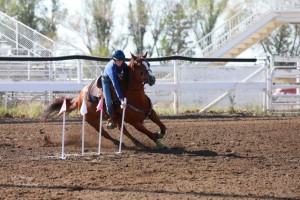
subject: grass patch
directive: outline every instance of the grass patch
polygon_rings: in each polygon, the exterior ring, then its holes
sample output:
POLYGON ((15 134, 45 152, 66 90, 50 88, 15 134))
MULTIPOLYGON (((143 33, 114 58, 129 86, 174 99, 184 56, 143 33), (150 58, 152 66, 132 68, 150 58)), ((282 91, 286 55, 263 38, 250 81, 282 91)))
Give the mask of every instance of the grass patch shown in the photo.
MULTIPOLYGON (((43 111, 47 106, 39 102, 34 102, 32 103, 27 103, 17 104, 13 106, 6 109, 4 107, 0 107, 0 118, 19 118, 38 119, 42 117, 43 111)), ((239 114, 243 113, 243 114, 263 117, 264 116, 273 116, 277 114, 266 112, 262 110, 261 106, 257 106, 249 104, 243 109, 236 107, 234 103, 232 102, 231 106, 227 107, 228 108, 215 106, 202 114, 208 113, 206 114, 239 114)), ((173 104, 160 104, 153 106, 155 111, 160 115, 174 115, 173 104)), ((178 110, 178 114, 197 114, 203 107, 199 106, 191 105, 189 106, 179 106, 178 110)), ((67 113, 67 116, 71 118, 76 117, 80 117, 79 111, 75 110, 67 113)), ((295 110, 295 112, 291 112, 288 114, 281 113, 276 115, 284 116, 286 115, 289 116, 299 116, 299 110, 295 110)), ((54 115, 53 118, 54 118, 58 115, 54 115)))
MULTIPOLYGON (((43 112, 46 108, 47 106, 39 102, 34 102, 32 103, 27 103, 17 104, 6 109, 4 107, 0 107, 0 118, 18 118, 35 119, 39 119, 43 116, 43 112)), ((67 116, 71 118, 80 116, 80 113, 76 110, 67 113, 67 116)), ((54 115, 53 118, 54 118, 58 115, 54 115)))
POLYGON ((2 107, 0 109, 0 117, 19 118, 37 118, 41 117, 41 114, 43 110, 45 107, 42 103, 34 102, 36 103, 21 104, 17 105, 17 106, 6 109, 2 107))

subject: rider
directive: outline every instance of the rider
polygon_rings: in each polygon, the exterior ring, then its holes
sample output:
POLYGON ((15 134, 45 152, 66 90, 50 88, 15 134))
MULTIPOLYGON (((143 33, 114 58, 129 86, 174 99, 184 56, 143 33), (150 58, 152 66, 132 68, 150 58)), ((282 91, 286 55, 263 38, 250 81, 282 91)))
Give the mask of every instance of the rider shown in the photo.
POLYGON ((105 101, 106 105, 107 113, 109 116, 109 118, 107 122, 107 127, 108 129, 112 129, 115 127, 114 122, 114 116, 112 97, 110 89, 110 84, 112 84, 119 100, 120 100, 122 106, 124 103, 122 92, 120 86, 120 82, 123 78, 126 72, 126 70, 128 66, 125 62, 125 56, 122 50, 116 50, 112 52, 112 58, 108 64, 106 66, 102 75, 102 84, 105 101))

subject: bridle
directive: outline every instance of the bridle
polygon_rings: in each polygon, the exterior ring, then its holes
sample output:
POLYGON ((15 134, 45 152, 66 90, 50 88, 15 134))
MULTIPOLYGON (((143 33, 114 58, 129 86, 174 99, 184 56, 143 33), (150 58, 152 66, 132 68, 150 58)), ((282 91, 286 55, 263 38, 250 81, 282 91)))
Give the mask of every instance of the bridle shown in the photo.
MULTIPOLYGON (((150 68, 150 65, 146 59, 142 57, 137 57, 133 62, 134 70, 135 68, 140 75, 141 75, 143 83, 142 84, 142 88, 136 89, 136 88, 132 90, 138 91, 144 88, 144 85, 148 83, 150 86, 155 84, 155 78, 150 68), (147 74, 141 68, 142 66, 145 67, 145 68, 148 73, 148 77, 147 74)), ((153 108, 152 103, 149 97, 146 95, 150 105, 148 109, 146 111, 138 108, 133 105, 129 103, 127 103, 128 107, 129 107, 136 112, 140 113, 144 115, 148 118, 151 114, 153 108)))
POLYGON ((143 81, 143 85, 147 84, 147 83, 151 86, 155 84, 155 78, 151 69, 150 70, 150 65, 148 61, 146 59, 142 58, 138 57, 140 58, 135 59, 133 63, 135 68, 141 76, 143 81), (140 63, 144 66, 148 73, 148 77, 147 75, 139 66, 140 63))

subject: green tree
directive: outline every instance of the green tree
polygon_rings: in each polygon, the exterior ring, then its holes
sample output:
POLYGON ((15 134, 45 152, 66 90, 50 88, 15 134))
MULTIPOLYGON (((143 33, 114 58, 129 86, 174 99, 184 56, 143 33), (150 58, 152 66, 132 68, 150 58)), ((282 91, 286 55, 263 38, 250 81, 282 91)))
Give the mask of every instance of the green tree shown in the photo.
POLYGON ((128 15, 129 25, 129 33, 133 38, 133 42, 136 47, 136 53, 138 54, 142 54, 145 50, 144 39, 147 28, 149 24, 149 5, 148 5, 146 0, 136 0, 135 3, 135 8, 131 2, 129 4, 129 11, 128 15))
POLYGON ((294 33, 292 37, 292 42, 293 40, 292 45, 290 51, 291 52, 290 55, 293 56, 299 56, 300 54, 300 25, 296 24, 294 24, 292 25, 294 29, 294 33))
MULTIPOLYGON (((113 15, 112 4, 113 0, 85 0, 84 3, 83 12, 79 15, 72 16, 68 22, 68 28, 79 37, 82 42, 84 47, 88 50, 89 54, 97 56, 110 56, 111 37, 113 30, 113 15)), ((73 47, 77 49, 83 49, 66 38, 64 42, 73 47)))
POLYGON ((265 52, 270 54, 273 55, 281 55, 294 56, 298 56, 300 53, 300 29, 299 25, 291 24, 285 24, 278 28, 269 36, 260 42, 265 52))
POLYGON ((158 5, 156 0, 155 2, 151 2, 151 5, 157 9, 155 9, 151 10, 151 14, 149 18, 149 23, 151 28, 150 29, 149 27, 152 38, 152 43, 149 43, 147 48, 149 51, 148 53, 151 57, 155 51, 159 57, 161 52, 160 53, 159 46, 160 42, 159 42, 164 32, 165 26, 166 25, 164 21, 165 18, 167 18, 167 14, 166 10, 169 8, 168 3, 162 4, 159 1, 158 5))
POLYGON ((10 9, 13 2, 12 0, 0 0, 0 11, 4 13, 9 14, 10 9))
POLYGON ((112 1, 114 0, 93 0, 90 5, 90 9, 93 17, 93 23, 95 31, 95 35, 97 42, 97 46, 94 48, 100 50, 97 52, 98 51, 94 52, 98 55, 105 56, 109 55, 110 52, 109 47, 111 38, 111 34, 113 25, 112 13, 113 15, 112 6, 112 1))
POLYGON ((46 8, 46 10, 48 14, 43 16, 40 20, 39 26, 41 26, 40 29, 47 36, 55 40, 57 40, 57 25, 62 21, 65 19, 65 14, 66 16, 67 10, 65 9, 61 9, 61 7, 60 0, 51 0, 52 3, 51 4, 50 8, 46 8))
POLYGON ((178 3, 176 4, 170 4, 169 6, 170 10, 166 10, 167 14, 167 15, 164 19, 163 23, 164 31, 164 35, 160 41, 161 49, 160 47, 159 54, 162 55, 167 56, 176 54, 186 49, 189 42, 186 40, 188 40, 190 25, 190 21, 187 15, 186 14, 182 4, 178 3))
POLYGON ((59 0, 52 0, 50 9, 45 5, 46 0, 30 0, 32 1, 24 0, 1 0, 0 4, 1 6, 0 10, 5 13, 35 30, 39 32, 52 38, 55 38, 57 29, 56 27, 59 22, 59 20, 57 20, 63 16, 59 12, 60 7, 59 0))
MULTIPOLYGON (((208 34, 215 28, 217 21, 218 20, 220 16, 226 8, 228 3, 228 0, 189 0, 188 4, 188 8, 189 12, 188 13, 191 20, 191 28, 195 36, 197 41, 204 37, 204 36, 208 34)), ((209 45, 212 41, 208 40, 206 45, 209 45)), ((202 48, 204 47, 199 47, 202 48)))

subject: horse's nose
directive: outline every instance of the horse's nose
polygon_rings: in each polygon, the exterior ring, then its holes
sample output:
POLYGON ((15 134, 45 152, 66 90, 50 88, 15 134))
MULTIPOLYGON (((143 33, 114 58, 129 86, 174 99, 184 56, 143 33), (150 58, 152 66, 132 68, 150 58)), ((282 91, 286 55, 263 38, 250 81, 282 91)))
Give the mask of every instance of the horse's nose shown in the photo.
POLYGON ((149 82, 150 87, 151 86, 154 85, 156 80, 154 76, 150 77, 149 82))

